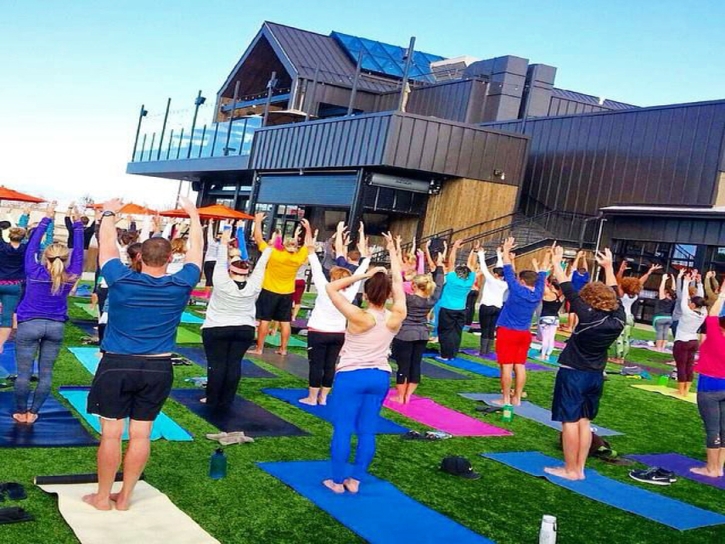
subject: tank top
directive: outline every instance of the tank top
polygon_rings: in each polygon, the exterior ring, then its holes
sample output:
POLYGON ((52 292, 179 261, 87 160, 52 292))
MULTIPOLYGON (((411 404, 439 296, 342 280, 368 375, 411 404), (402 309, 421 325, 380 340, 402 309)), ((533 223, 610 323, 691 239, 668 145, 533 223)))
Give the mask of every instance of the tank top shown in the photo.
POLYGON ((389 313, 385 310, 374 310, 368 309, 367 312, 375 318, 375 326, 363 333, 354 334, 347 330, 345 334, 345 339, 337 369, 338 372, 368 369, 378 369, 388 372, 392 372, 388 359, 391 343, 396 333, 391 331, 386 324, 387 317, 389 313))
POLYGON ((542 306, 541 317, 554 317, 558 316, 560 310, 562 305, 562 300, 558 298, 551 301, 542 300, 542 306))
POLYGON ((631 296, 624 294, 621 298, 621 302, 624 308, 626 316, 632 316, 632 308, 635 302, 639 299, 638 295, 631 296))

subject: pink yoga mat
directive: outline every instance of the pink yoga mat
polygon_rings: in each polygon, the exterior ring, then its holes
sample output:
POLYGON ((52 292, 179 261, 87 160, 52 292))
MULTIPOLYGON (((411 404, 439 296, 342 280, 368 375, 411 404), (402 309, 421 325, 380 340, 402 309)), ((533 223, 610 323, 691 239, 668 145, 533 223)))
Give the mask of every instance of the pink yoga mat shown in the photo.
POLYGON ((469 437, 498 436, 509 436, 513 434, 509 431, 483 422, 479 420, 440 405, 428 398, 413 396, 409 404, 402 404, 391 401, 390 397, 396 395, 396 391, 391 389, 384 403, 385 407, 419 423, 440 431, 448 433, 454 436, 469 437))

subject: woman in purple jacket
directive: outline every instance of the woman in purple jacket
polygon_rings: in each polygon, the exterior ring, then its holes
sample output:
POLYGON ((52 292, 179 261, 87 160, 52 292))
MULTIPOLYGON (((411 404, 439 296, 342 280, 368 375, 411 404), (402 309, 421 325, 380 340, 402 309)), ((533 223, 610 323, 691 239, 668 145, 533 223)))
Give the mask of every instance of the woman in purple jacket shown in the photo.
POLYGON ((38 412, 50 393, 53 367, 62 344, 65 324, 67 320, 67 297, 82 272, 83 262, 83 226, 76 211, 73 215, 73 234, 74 248, 71 252, 65 244, 52 243, 44 250, 40 264, 35 258, 45 232, 55 213, 55 202, 49 206, 46 214, 32 234, 28 243, 25 255, 26 288, 24 296, 17 308, 16 359, 18 375, 15 384, 16 411, 12 416, 18 423, 31 424, 37 420, 38 412), (33 399, 32 405, 28 408, 31 372, 36 353, 38 352, 39 381, 33 399))

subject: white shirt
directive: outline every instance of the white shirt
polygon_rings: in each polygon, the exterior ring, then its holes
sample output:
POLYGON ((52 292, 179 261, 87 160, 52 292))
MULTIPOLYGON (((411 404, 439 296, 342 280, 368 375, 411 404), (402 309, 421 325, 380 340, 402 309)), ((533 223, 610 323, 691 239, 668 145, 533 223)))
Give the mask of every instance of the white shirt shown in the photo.
POLYGON ((689 282, 684 282, 677 303, 681 311, 681 313, 675 337, 675 341, 681 341, 685 342, 698 339, 698 330, 705 320, 707 316, 706 310, 702 308, 698 311, 692 310, 689 306, 690 299, 689 292, 689 282))
POLYGON ((632 308, 634 303, 639 299, 639 295, 630 296, 625 294, 621 297, 621 301, 627 317, 632 317, 632 308))
POLYGON ((173 253, 171 262, 167 266, 167 275, 171 275, 176 273, 180 271, 184 266, 186 257, 185 254, 177 253, 173 253))
POLYGON ((202 329, 207 328, 231 326, 256 326, 256 301, 260 293, 265 270, 273 248, 269 247, 263 252, 247 282, 243 289, 239 289, 238 285, 230 277, 227 267, 227 246, 220 244, 215 260, 215 266, 213 274, 213 288, 202 329))
MULTIPOLYGON (((344 333, 346 328, 346 318, 334 305, 326 291, 326 287, 329 282, 325 277, 317 254, 310 252, 309 259, 313 282, 317 291, 317 296, 314 306, 308 321, 308 329, 321 332, 338 333, 344 333)), ((354 299, 358 289, 357 285, 353 284, 340 292, 350 303, 354 299)), ((369 264, 369 259, 364 259, 356 271, 356 274, 362 274, 367 271, 369 264)))
POLYGON ((478 255, 481 271, 485 278, 481 292, 480 303, 487 306, 494 306, 501 309, 508 291, 508 286, 505 280, 494 277, 489 270, 485 261, 485 254, 479 250, 478 255))

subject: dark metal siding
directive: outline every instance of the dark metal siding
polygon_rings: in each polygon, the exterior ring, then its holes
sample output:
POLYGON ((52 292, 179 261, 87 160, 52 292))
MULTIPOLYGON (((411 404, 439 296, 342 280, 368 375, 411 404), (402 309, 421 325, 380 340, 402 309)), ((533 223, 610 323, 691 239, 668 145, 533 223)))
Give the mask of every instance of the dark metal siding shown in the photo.
POLYGON ((354 197, 357 178, 357 174, 323 175, 260 175, 258 203, 267 203, 297 205, 313 205, 337 207, 349 207, 354 197))
POLYGON ((441 118, 459 122, 465 122, 475 80, 465 80, 461 81, 413 89, 409 97, 406 108, 408 113, 441 118))
MULTIPOLYGON (((546 208, 594 214, 602 207, 613 205, 643 204, 664 205, 710 205, 714 203, 718 173, 722 163, 723 139, 725 135, 725 101, 699 103, 552 118, 528 119, 525 124, 525 133, 531 137, 530 151, 524 179, 522 204, 525 213, 536 213, 546 208)), ((517 132, 522 130, 522 121, 486 124, 488 128, 517 132)))
POLYGON ((606 230, 607 238, 621 240, 635 240, 649 242, 686 243, 684 244, 725 246, 725 214, 719 218, 708 219, 702 218, 662 218, 637 216, 615 217, 608 219, 606 230))

